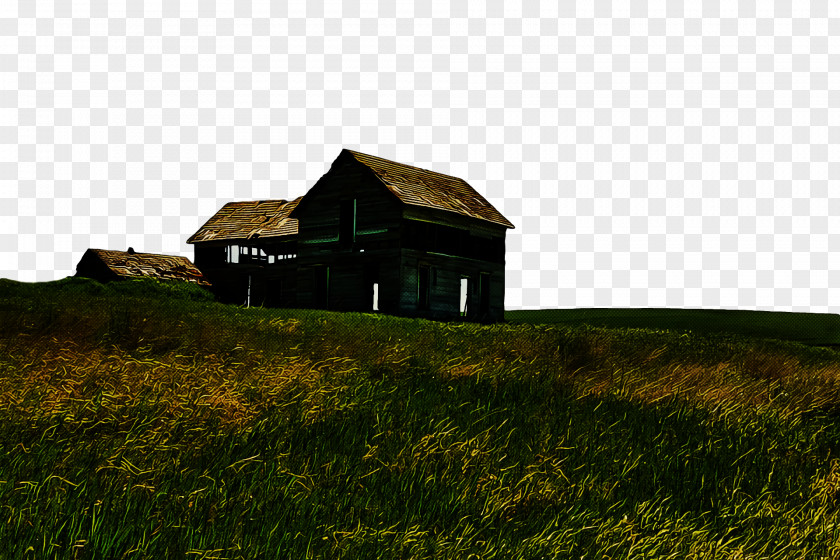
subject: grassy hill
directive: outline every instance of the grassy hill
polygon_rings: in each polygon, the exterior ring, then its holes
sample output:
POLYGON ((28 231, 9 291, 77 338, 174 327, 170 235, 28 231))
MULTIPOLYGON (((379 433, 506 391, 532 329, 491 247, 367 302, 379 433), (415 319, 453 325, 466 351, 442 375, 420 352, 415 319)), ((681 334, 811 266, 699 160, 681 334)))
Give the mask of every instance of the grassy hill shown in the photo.
POLYGON ((466 325, 363 314, 235 308, 214 303, 198 288, 134 282, 104 286, 85 280, 71 279, 39 285, 0 281, 0 558, 731 558, 837 558, 840 545, 840 352, 796 343, 726 334, 534 324, 466 325))
POLYGON ((514 310, 505 312, 506 321, 514 323, 578 325, 587 324, 594 326, 613 328, 647 328, 708 333, 732 333, 751 337, 768 338, 801 342, 806 344, 824 346, 840 346, 840 315, 828 314, 742 310, 645 308, 579 308, 569 309, 514 310))

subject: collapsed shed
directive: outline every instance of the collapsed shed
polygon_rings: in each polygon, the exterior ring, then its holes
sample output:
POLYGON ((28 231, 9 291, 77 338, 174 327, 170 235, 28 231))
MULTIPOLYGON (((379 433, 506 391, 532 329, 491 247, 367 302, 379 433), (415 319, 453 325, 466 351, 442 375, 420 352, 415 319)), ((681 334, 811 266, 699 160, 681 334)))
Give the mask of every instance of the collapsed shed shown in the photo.
POLYGON ((90 278, 103 282, 123 280, 134 278, 153 278, 159 280, 170 280, 190 282, 203 286, 210 287, 210 283, 196 266, 187 257, 146 253, 137 253, 131 248, 126 251, 120 251, 97 249, 88 249, 81 258, 76 268, 76 276, 90 278))

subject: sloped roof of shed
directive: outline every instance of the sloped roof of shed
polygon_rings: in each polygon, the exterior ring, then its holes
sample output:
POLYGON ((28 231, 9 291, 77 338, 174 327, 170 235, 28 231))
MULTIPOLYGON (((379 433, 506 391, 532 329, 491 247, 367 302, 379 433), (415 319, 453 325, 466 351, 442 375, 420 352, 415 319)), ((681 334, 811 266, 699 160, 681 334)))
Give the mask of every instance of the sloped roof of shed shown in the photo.
POLYGON ((118 251, 97 249, 88 249, 87 253, 95 256, 100 260, 112 271, 119 276, 127 278, 148 277, 164 280, 181 280, 209 286, 210 282, 206 280, 200 270, 186 257, 156 254, 118 251))
POLYGON ((510 228, 514 228, 513 224, 509 221, 471 186, 465 181, 459 178, 427 170, 350 150, 345 149, 354 159, 371 170, 402 203, 448 211, 498 224, 510 228))
POLYGON ((245 240, 255 238, 279 237, 298 234, 298 220, 288 216, 302 198, 301 196, 291 201, 283 200, 268 200, 233 202, 227 203, 194 234, 188 239, 186 243, 196 243, 210 241, 218 241, 245 240))

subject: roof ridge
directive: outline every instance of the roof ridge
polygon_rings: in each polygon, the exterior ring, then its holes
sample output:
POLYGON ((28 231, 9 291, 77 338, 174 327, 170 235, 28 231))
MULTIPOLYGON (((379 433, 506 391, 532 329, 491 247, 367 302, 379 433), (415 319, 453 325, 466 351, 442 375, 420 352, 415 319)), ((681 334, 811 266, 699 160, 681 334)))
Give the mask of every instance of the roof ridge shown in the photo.
POLYGON ((354 161, 367 168, 381 181, 405 204, 428 207, 490 222, 510 228, 515 227, 488 200, 465 180, 459 177, 395 161, 345 148, 354 161))
POLYGON ((176 255, 160 253, 153 253, 136 251, 132 253, 126 250, 108 249, 89 248, 88 250, 96 252, 114 253, 130 255, 134 256, 141 255, 148 255, 158 257, 167 257, 188 259, 188 257, 181 255, 176 255))
POLYGON ((459 177, 436 171, 392 160, 378 156, 367 154, 353 150, 348 149, 344 149, 354 155, 360 155, 365 157, 380 160, 395 165, 423 172, 441 176, 457 180, 468 185, 465 180, 459 177))
POLYGON ((256 204, 268 202, 277 203, 287 203, 293 201, 285 199, 279 198, 281 199, 264 199, 242 200, 231 201, 225 204, 227 205, 232 204, 256 204))

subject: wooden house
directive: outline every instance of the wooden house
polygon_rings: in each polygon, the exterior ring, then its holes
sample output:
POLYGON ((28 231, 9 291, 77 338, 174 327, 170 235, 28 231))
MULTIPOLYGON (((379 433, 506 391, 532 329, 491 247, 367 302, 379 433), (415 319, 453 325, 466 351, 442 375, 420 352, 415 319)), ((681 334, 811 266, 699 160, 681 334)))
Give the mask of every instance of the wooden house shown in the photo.
POLYGON ((357 311, 379 311, 396 315, 483 321, 501 321, 504 312, 505 234, 513 225, 464 180, 345 149, 339 155, 327 173, 303 196, 292 201, 278 200, 228 203, 187 241, 195 246, 195 263, 214 285, 221 300, 243 304, 357 311))
POLYGON ((159 280, 173 280, 190 282, 205 286, 211 285, 199 269, 186 257, 135 252, 132 247, 126 251, 119 251, 96 249, 88 249, 81 258, 76 268, 76 276, 90 278, 103 282, 122 280, 134 278, 153 278, 159 280))

